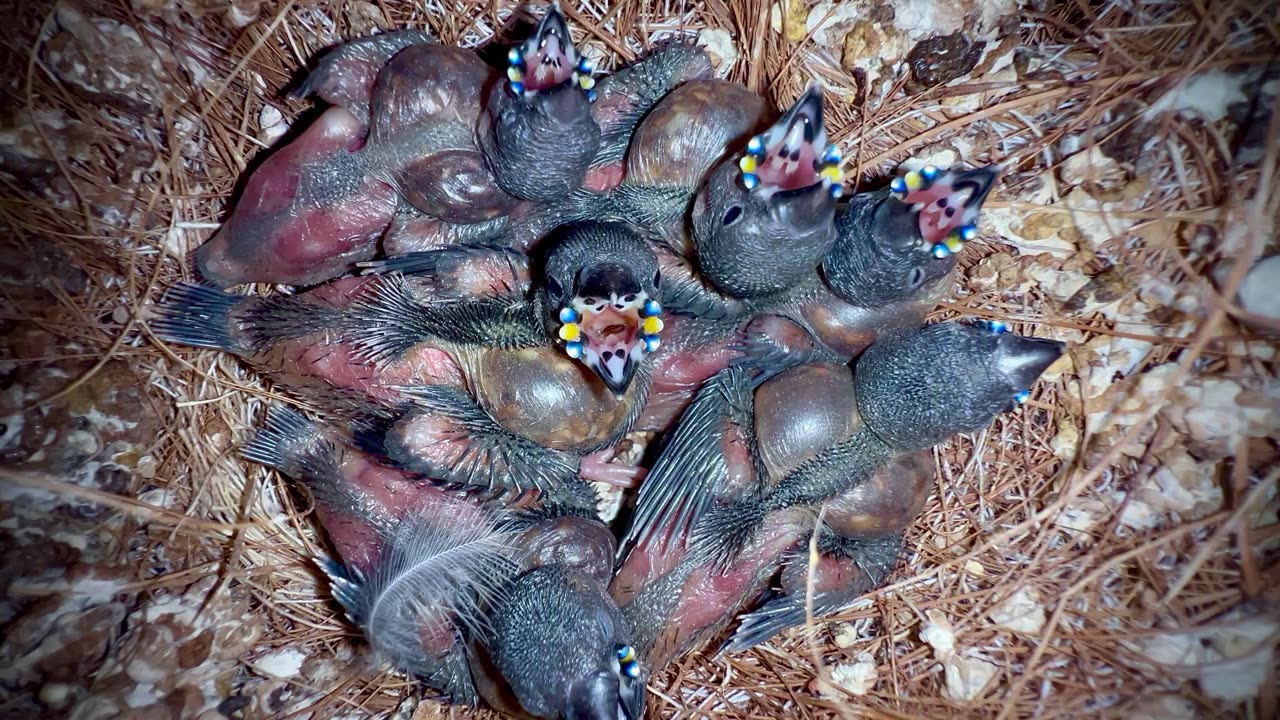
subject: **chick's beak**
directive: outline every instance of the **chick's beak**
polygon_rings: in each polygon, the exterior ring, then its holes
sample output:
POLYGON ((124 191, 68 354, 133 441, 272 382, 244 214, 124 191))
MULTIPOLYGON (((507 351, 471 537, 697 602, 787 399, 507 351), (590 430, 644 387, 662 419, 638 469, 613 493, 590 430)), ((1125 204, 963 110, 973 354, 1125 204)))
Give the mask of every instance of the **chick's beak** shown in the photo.
POLYGON ((751 190, 758 190, 766 194, 801 191, 819 185, 837 188, 842 179, 839 171, 840 154, 834 146, 828 144, 823 117, 823 97, 820 87, 813 86, 773 125, 763 134, 752 138, 747 147, 747 153, 739 162, 744 184, 751 190))
POLYGON ((663 323, 660 318, 661 307, 643 290, 631 271, 617 264, 604 264, 583 269, 575 297, 561 310, 559 336, 565 343, 565 351, 594 371, 614 394, 621 395, 627 391, 642 360, 658 348, 663 323))
POLYGON ((645 706, 645 693, 644 680, 638 664, 633 660, 628 662, 615 662, 610 669, 600 671, 571 685, 569 689, 566 717, 572 720, 642 720, 645 706))
POLYGON ((572 685, 569 691, 569 701, 566 716, 569 720, 616 720, 620 719, 618 697, 618 680, 607 676, 602 673, 572 685))
POLYGON ((946 257, 959 251, 964 244, 976 236, 979 213, 998 176, 998 170, 991 166, 964 171, 944 170, 931 165, 926 165, 893 180, 890 186, 893 195, 917 212, 919 233, 925 247, 937 257, 946 257))
POLYGON ((530 38, 513 49, 509 56, 508 77, 518 94, 535 93, 551 90, 577 78, 580 72, 589 72, 572 43, 566 19, 557 6, 552 6, 547 12, 530 38))
POLYGON ((1006 334, 999 339, 1000 348, 996 358, 996 366, 1015 388, 1025 389, 1030 387, 1048 367, 1065 352, 1065 344, 1055 340, 1006 334))
POLYGON ((645 689, 643 684, 638 682, 626 684, 620 689, 618 707, 618 719, 623 720, 643 720, 645 707, 645 689))

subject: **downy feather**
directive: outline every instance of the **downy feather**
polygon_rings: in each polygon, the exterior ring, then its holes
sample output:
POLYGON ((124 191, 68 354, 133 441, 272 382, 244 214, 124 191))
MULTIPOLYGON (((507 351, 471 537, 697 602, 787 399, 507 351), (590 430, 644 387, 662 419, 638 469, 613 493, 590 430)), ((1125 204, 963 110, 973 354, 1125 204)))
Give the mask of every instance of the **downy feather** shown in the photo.
POLYGON ((422 651, 421 632, 426 626, 451 624, 482 640, 488 637, 487 613, 519 569, 519 551, 513 544, 515 533, 498 529, 490 519, 475 522, 451 516, 449 508, 422 507, 421 514, 398 525, 389 536, 376 568, 366 578, 356 578, 358 592, 339 593, 351 620, 362 628, 371 646, 401 668, 413 664, 422 651))

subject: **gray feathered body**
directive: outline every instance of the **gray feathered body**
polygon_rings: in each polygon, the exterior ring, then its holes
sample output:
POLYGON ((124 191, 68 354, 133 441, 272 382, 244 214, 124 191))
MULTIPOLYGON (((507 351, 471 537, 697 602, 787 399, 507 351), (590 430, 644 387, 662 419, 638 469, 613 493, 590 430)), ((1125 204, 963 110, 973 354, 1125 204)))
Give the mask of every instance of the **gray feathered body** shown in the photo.
POLYGON ((803 620, 805 585, 799 563, 808 563, 802 541, 812 533, 821 507, 828 507, 818 533, 817 609, 833 610, 879 584, 892 568, 901 532, 921 508, 933 475, 926 448, 958 432, 978 430, 1013 402, 1063 350, 1060 343, 999 333, 980 326, 944 323, 890 332, 870 346, 851 371, 837 364, 806 361, 803 356, 776 355, 752 368, 732 367, 709 381, 685 413, 642 488, 634 520, 623 542, 623 562, 612 590, 639 634, 638 644, 651 649, 655 665, 711 639, 754 597, 772 573, 781 570, 781 590, 773 591, 757 609, 745 615, 727 647, 741 650, 803 620))

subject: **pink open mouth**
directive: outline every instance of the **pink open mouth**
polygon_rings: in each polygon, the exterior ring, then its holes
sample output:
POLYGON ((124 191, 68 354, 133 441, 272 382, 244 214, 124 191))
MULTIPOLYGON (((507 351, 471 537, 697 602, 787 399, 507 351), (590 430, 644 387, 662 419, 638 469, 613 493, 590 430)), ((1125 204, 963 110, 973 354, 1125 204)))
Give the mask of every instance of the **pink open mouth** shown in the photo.
POLYGON ((749 190, 758 190, 767 195, 779 192, 792 192, 806 189, 821 184, 832 187, 834 195, 839 196, 841 177, 839 166, 840 154, 834 146, 828 145, 823 118, 822 90, 814 86, 784 114, 782 118, 763 134, 752 138, 747 147, 747 153, 739 162, 744 184, 749 190))
POLYGON ((541 44, 533 53, 526 55, 525 88, 536 91, 550 89, 568 81, 572 75, 575 63, 571 56, 574 52, 572 46, 568 46, 557 33, 552 33, 542 39, 541 44))
POLYGON ((588 345, 606 357, 610 354, 616 357, 628 355, 632 347, 637 345, 640 327, 638 312, 633 308, 625 311, 620 311, 612 306, 607 306, 604 310, 590 314, 583 323, 583 334, 588 345))
POLYGON ((759 166, 756 172, 762 186, 784 191, 801 189, 816 184, 819 180, 817 165, 817 154, 814 142, 805 138, 806 125, 803 121, 792 124, 787 133, 766 150, 764 163, 759 166))
POLYGON ((660 306, 642 293, 622 297, 574 299, 570 305, 562 310, 560 337, 566 341, 566 351, 594 371, 614 393, 620 393, 626 390, 642 360, 657 349, 663 324, 658 317, 660 306))
POLYGON ((612 305, 605 305, 602 310, 586 311, 581 324, 583 345, 582 360, 599 375, 612 390, 625 389, 644 354, 644 346, 640 338, 641 324, 638 309, 634 307, 621 310, 612 305))
POLYGON ((572 43, 566 20, 557 7, 552 6, 531 38, 510 51, 508 58, 509 65, 507 73, 511 88, 516 95, 528 95, 552 90, 568 84, 579 85, 591 98, 594 81, 591 77, 591 63, 581 56, 572 43))
POLYGON ((964 243, 976 237, 978 217, 982 206, 994 183, 998 172, 993 168, 981 168, 965 171, 942 170, 933 166, 926 166, 893 180, 890 190, 903 201, 919 209, 919 232, 925 245, 936 256, 942 258, 959 251, 964 243))

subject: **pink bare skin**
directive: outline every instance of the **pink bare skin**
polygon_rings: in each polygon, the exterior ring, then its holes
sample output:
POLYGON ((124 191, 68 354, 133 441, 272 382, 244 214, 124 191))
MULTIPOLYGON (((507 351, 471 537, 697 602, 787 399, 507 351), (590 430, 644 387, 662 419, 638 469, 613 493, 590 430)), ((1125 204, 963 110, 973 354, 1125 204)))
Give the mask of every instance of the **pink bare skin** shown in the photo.
MULTIPOLYGON (((490 120, 485 117, 486 98, 501 90, 504 78, 471 52, 432 43, 427 33, 399 32, 362 39, 329 53, 301 91, 337 103, 288 147, 279 150, 254 173, 221 231, 196 253, 195 263, 203 278, 221 287, 253 282, 311 285, 344 274, 352 264, 371 258, 401 199, 439 221, 410 228, 394 228, 384 242, 389 256, 511 234, 511 246, 524 251, 550 228, 536 219, 552 220, 550 214, 499 189, 475 135, 490 120), (491 236, 479 239, 467 225, 498 223, 491 236)), ((656 80, 645 80, 645 71, 632 70, 613 82, 602 82, 591 114, 596 121, 629 139, 630 121, 627 117, 656 80)), ((675 84, 710 74, 710 62, 699 52, 674 64, 672 76, 659 75, 657 82, 675 84)), ((624 179, 621 161, 592 169, 583 185, 602 192, 617 186, 624 179)))
POLYGON ((620 185, 624 179, 625 169, 623 163, 614 163, 598 168, 594 168, 589 171, 583 182, 584 188, 591 191, 603 193, 613 189, 620 185))
POLYGON ((438 218, 420 213, 414 210, 402 210, 396 216, 382 238, 383 251, 388 257, 392 257, 417 252, 437 250, 453 244, 450 231, 451 225, 438 218))
MULTIPOLYGON (((852 587, 865 588, 869 585, 864 571, 859 567, 854 559, 820 554, 812 564, 812 588, 815 596, 825 595, 844 594, 852 587)), ((806 562, 787 563, 781 574, 780 583, 783 592, 798 597, 803 597, 809 590, 810 563, 806 562)))
MULTIPOLYGON (((463 385, 462 369, 446 351, 422 345, 412 348, 403 357, 381 365, 357 357, 356 346, 349 340, 338 338, 328 328, 301 337, 277 341, 241 355, 255 368, 300 394, 323 401, 341 397, 350 402, 367 402, 375 405, 394 406, 405 402, 404 395, 394 386, 421 384, 463 385)), ((377 278, 345 278, 294 297, 300 301, 324 308, 344 309, 377 278)), ((232 313, 245 313, 249 307, 232 313)), ((246 305, 257 304, 251 300, 246 305)))
POLYGON ((703 383, 742 355, 734 346, 741 337, 763 336, 781 349, 791 353, 812 350, 814 346, 812 336, 791 321, 776 315, 760 315, 746 322, 744 332, 728 334, 710 340, 684 341, 687 336, 697 337, 696 328, 701 321, 689 316, 671 315, 666 323, 667 340, 653 358, 654 374, 648 402, 636 425, 636 430, 663 431, 672 427, 703 383))
POLYGON ((672 426, 705 381, 727 366, 737 353, 728 346, 737 338, 732 335, 692 345, 682 341, 682 335, 690 332, 699 320, 688 316, 670 315, 666 321, 664 343, 651 359, 653 370, 653 379, 647 404, 636 424, 636 429, 644 431, 662 431, 672 426))
POLYGON ((197 269, 205 279, 222 287, 251 282, 274 282, 303 285, 319 282, 345 273, 352 263, 373 257, 377 241, 392 219, 397 194, 388 184, 363 177, 359 152, 363 144, 365 128, 357 118, 342 108, 331 108, 294 141, 273 153, 254 171, 229 216, 217 233, 194 253, 197 269))
MULTIPOLYGON (((437 517, 446 522, 484 522, 482 508, 465 498, 450 494, 422 480, 377 463, 363 453, 350 448, 332 449, 337 455, 337 477, 307 477, 308 484, 334 484, 340 487, 339 493, 350 492, 359 498, 359 506, 330 506, 321 502, 317 507, 317 513, 344 564, 367 575, 374 571, 383 548, 383 537, 373 523, 374 519, 393 524, 412 518, 418 519, 437 517)), ((457 649, 457 634, 451 618, 429 607, 418 608, 416 617, 418 641, 426 652, 441 658, 457 649)))
POLYGON ((656 580, 672 573, 688 553, 683 538, 673 538, 668 534, 651 537, 648 541, 633 548, 629 551, 615 575, 609 588, 610 594, 620 607, 624 607, 656 580))
POLYGON ((262 371, 272 375, 275 380, 305 394, 307 388, 338 390, 357 398, 364 398, 380 405, 393 406, 406 402, 406 398, 396 386, 438 384, 462 386, 463 380, 460 368, 446 351, 425 347, 415 347, 399 360, 380 366, 357 357, 351 344, 310 336, 281 344, 275 348, 279 364, 273 368, 270 364, 271 356, 250 360, 262 371))
POLYGON ((633 127, 650 103, 657 103, 665 92, 692 80, 708 78, 713 75, 713 68, 706 54, 691 46, 662 48, 602 79, 596 87, 597 97, 591 108, 591 114, 604 135, 602 156, 592 168, 584 182, 584 187, 597 192, 604 192, 619 186, 625 177, 625 144, 633 127), (612 158, 608 161, 601 161, 604 157, 612 158))
MULTIPOLYGON (((659 530, 646 542, 634 548, 627 554, 611 592, 620 605, 627 603, 638 592, 674 570, 686 555, 685 538, 681 533, 673 533, 673 528, 668 527, 659 530)), ((716 501, 730 501, 751 490, 757 481, 749 447, 740 430, 726 418, 720 436, 720 451, 725 459, 726 475, 713 490, 716 501)))
POLYGON ((346 273, 352 264, 374 256, 377 242, 392 221, 400 195, 422 209, 452 222, 473 222, 503 215, 516 202, 497 191, 470 134, 480 112, 481 91, 497 76, 472 53, 436 45, 417 45, 399 52, 379 73, 374 88, 371 128, 349 110, 339 107, 329 109, 296 140, 272 155, 253 174, 222 229, 196 255, 197 268, 205 279, 223 287, 249 282, 272 282, 305 286, 346 273))
MULTIPOLYGON (((657 628, 645 632, 653 637, 652 645, 645 657, 646 664, 656 673, 676 657, 695 651, 717 636, 764 586, 779 566, 783 553, 797 545, 804 535, 805 526, 793 522, 782 513, 769 518, 753 542, 742 552, 729 570, 722 574, 705 565, 689 570, 680 568, 683 551, 674 552, 651 541, 633 551, 619 570, 609 592, 635 625, 655 623, 657 628), (645 590, 673 573, 688 573, 677 589, 678 596, 663 617, 636 617, 629 604, 645 599, 645 590)), ((667 593, 670 589, 664 585, 660 590, 667 593)))
MULTIPOLYGON (((785 553, 796 547, 813 531, 815 519, 812 508, 801 506, 770 512, 745 547, 722 573, 710 564, 694 566, 685 556, 685 543, 692 534, 682 513, 673 513, 626 555, 610 591, 627 615, 640 636, 637 645, 648 650, 647 658, 656 671, 676 655, 693 651, 718 634, 753 599, 782 564, 785 553)), ((852 372, 840 363, 808 363, 780 373, 754 390, 754 409, 750 422, 756 443, 748 443, 744 428, 728 410, 721 417, 721 427, 700 429, 701 437, 717 439, 726 474, 706 476, 700 489, 714 507, 727 508, 781 481, 825 448, 854 435, 864 426, 854 403, 852 372)), ((889 510, 851 490, 847 507, 841 506, 840 517, 847 525, 871 522, 864 516, 889 510)), ((896 506, 898 497, 912 493, 893 484, 906 471, 884 474, 877 497, 889 498, 887 505, 896 506)), ((757 322, 757 330, 774 330, 783 345, 795 345, 798 336, 787 325, 771 320, 757 322)), ((668 457, 664 456, 655 471, 669 478, 668 457)), ((680 428, 671 447, 681 447, 685 427, 680 428)), ((832 584, 840 581, 839 567, 832 569, 832 584)), ((696 529, 700 517, 688 518, 696 529)))
POLYGON ((499 254, 471 254, 447 266, 442 267, 434 276, 414 278, 422 283, 424 290, 434 298, 461 300, 487 296, 503 296, 519 293, 531 283, 528 267, 514 262, 509 257, 499 254))
POLYGON ((476 141, 475 129, 485 116, 485 99, 500 82, 500 76, 471 51, 433 44, 412 46, 395 55, 380 72, 374 87, 367 160, 370 171, 396 187, 404 199, 420 211, 450 223, 478 223, 508 214, 519 201, 499 188, 476 141))
POLYGON ((344 563, 365 573, 370 573, 381 550, 381 537, 368 518, 375 516, 388 520, 398 520, 427 509, 463 516, 475 515, 479 523, 479 509, 463 498, 453 496, 413 476, 377 463, 363 453, 349 448, 342 448, 338 467, 340 478, 331 479, 358 493, 369 505, 354 513, 351 508, 332 507, 322 503, 316 507, 319 516, 344 563))
POLYGON ((644 474, 641 468, 604 462, 605 456, 581 457, 610 445, 634 415, 642 390, 637 386, 620 396, 613 392, 590 370, 555 347, 513 349, 455 346, 428 336, 391 356, 372 359, 351 313, 357 299, 362 313, 385 302, 374 286, 392 282, 423 302, 490 293, 497 288, 520 290, 529 283, 523 265, 511 261, 511 253, 499 252, 488 255, 467 253, 450 258, 441 276, 392 279, 380 277, 346 278, 294 296, 239 299, 225 320, 232 350, 279 385, 338 416, 365 416, 390 410, 395 420, 384 436, 395 465, 443 479, 493 486, 511 482, 513 489, 524 490, 580 473, 583 478, 633 487, 644 474), (543 476, 529 484, 520 454, 492 453, 476 443, 478 432, 454 415, 414 410, 426 401, 415 389, 442 385, 461 391, 443 397, 465 412, 485 412, 500 429, 531 441, 548 452, 543 476), (465 469, 478 462, 487 467, 485 478, 470 476, 465 469), (287 334, 295 326, 301 335, 287 334))

